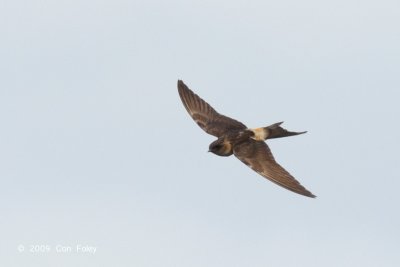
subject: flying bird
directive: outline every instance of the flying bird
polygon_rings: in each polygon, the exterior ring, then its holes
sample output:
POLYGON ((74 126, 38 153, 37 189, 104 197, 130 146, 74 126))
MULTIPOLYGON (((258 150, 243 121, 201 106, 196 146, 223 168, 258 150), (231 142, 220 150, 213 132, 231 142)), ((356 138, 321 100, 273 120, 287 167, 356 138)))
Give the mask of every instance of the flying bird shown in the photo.
POLYGON ((297 181, 293 176, 277 163, 271 151, 265 142, 266 139, 278 138, 302 134, 307 132, 290 132, 280 126, 283 122, 279 122, 266 127, 256 128, 248 128, 242 123, 219 113, 205 101, 186 86, 183 81, 178 80, 178 92, 184 106, 193 119, 205 132, 218 138, 209 145, 209 151, 219 156, 230 156, 233 154, 240 160, 262 176, 283 187, 298 194, 314 198, 315 196, 297 181))

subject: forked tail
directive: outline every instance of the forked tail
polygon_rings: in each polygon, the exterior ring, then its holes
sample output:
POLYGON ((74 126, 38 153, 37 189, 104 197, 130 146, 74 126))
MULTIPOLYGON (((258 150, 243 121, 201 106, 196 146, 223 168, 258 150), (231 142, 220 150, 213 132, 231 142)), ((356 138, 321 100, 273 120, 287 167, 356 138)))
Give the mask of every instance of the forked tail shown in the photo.
POLYGON ((306 133, 308 131, 298 132, 292 132, 288 131, 280 126, 283 122, 279 122, 266 127, 265 127, 250 129, 254 134, 253 139, 259 141, 268 139, 285 137, 297 135, 306 133))

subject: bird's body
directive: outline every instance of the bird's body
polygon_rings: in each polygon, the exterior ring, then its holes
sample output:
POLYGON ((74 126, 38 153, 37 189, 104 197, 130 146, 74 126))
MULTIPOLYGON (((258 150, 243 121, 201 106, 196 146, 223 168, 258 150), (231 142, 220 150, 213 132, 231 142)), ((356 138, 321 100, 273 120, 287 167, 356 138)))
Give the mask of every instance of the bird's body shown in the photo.
POLYGON ((227 131, 227 133, 217 139, 217 140, 210 144, 209 148, 209 152, 211 152, 217 155, 222 156, 229 156, 233 154, 233 148, 242 143, 248 141, 252 134, 252 132, 248 130, 230 130, 232 131, 227 131))
POLYGON ((269 148, 264 140, 269 139, 297 135, 306 132, 290 132, 281 127, 282 122, 273 124, 266 127, 251 129, 246 127, 243 123, 218 113, 211 106, 192 91, 180 80, 178 82, 178 89, 180 97, 187 111, 199 126, 208 133, 217 137, 218 139, 210 144, 209 151, 219 156, 229 156, 233 154, 240 160, 262 176, 287 189, 299 194, 310 197, 316 197, 306 189, 292 176, 276 162, 269 148))

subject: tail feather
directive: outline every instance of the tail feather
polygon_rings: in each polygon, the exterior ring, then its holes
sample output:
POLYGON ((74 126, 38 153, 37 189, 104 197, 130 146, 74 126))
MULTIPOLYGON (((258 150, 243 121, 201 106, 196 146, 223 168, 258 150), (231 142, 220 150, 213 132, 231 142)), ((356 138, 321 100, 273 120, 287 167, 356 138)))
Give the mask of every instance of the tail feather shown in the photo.
POLYGON ((262 140, 277 138, 292 136, 293 136, 306 133, 308 131, 298 132, 292 132, 285 129, 280 126, 283 122, 279 122, 266 127, 251 129, 253 131, 254 135, 253 139, 261 141, 262 140))

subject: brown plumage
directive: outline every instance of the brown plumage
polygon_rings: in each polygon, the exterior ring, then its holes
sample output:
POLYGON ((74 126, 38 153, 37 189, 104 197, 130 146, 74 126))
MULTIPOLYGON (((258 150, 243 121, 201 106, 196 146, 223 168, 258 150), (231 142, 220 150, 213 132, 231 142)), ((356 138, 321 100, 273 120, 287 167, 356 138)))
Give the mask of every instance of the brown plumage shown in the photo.
POLYGON ((262 176, 279 185, 293 192, 309 197, 315 197, 311 192, 301 185, 298 181, 276 162, 269 148, 263 140, 296 135, 306 133, 304 132, 290 132, 280 126, 282 122, 276 123, 266 127, 251 129, 247 128, 243 123, 218 113, 218 112, 186 86, 180 79, 178 82, 178 91, 181 99, 187 111, 195 121, 203 130, 212 135, 217 137, 218 139, 210 144, 209 151, 220 156, 229 156, 233 154, 240 160, 262 176))

